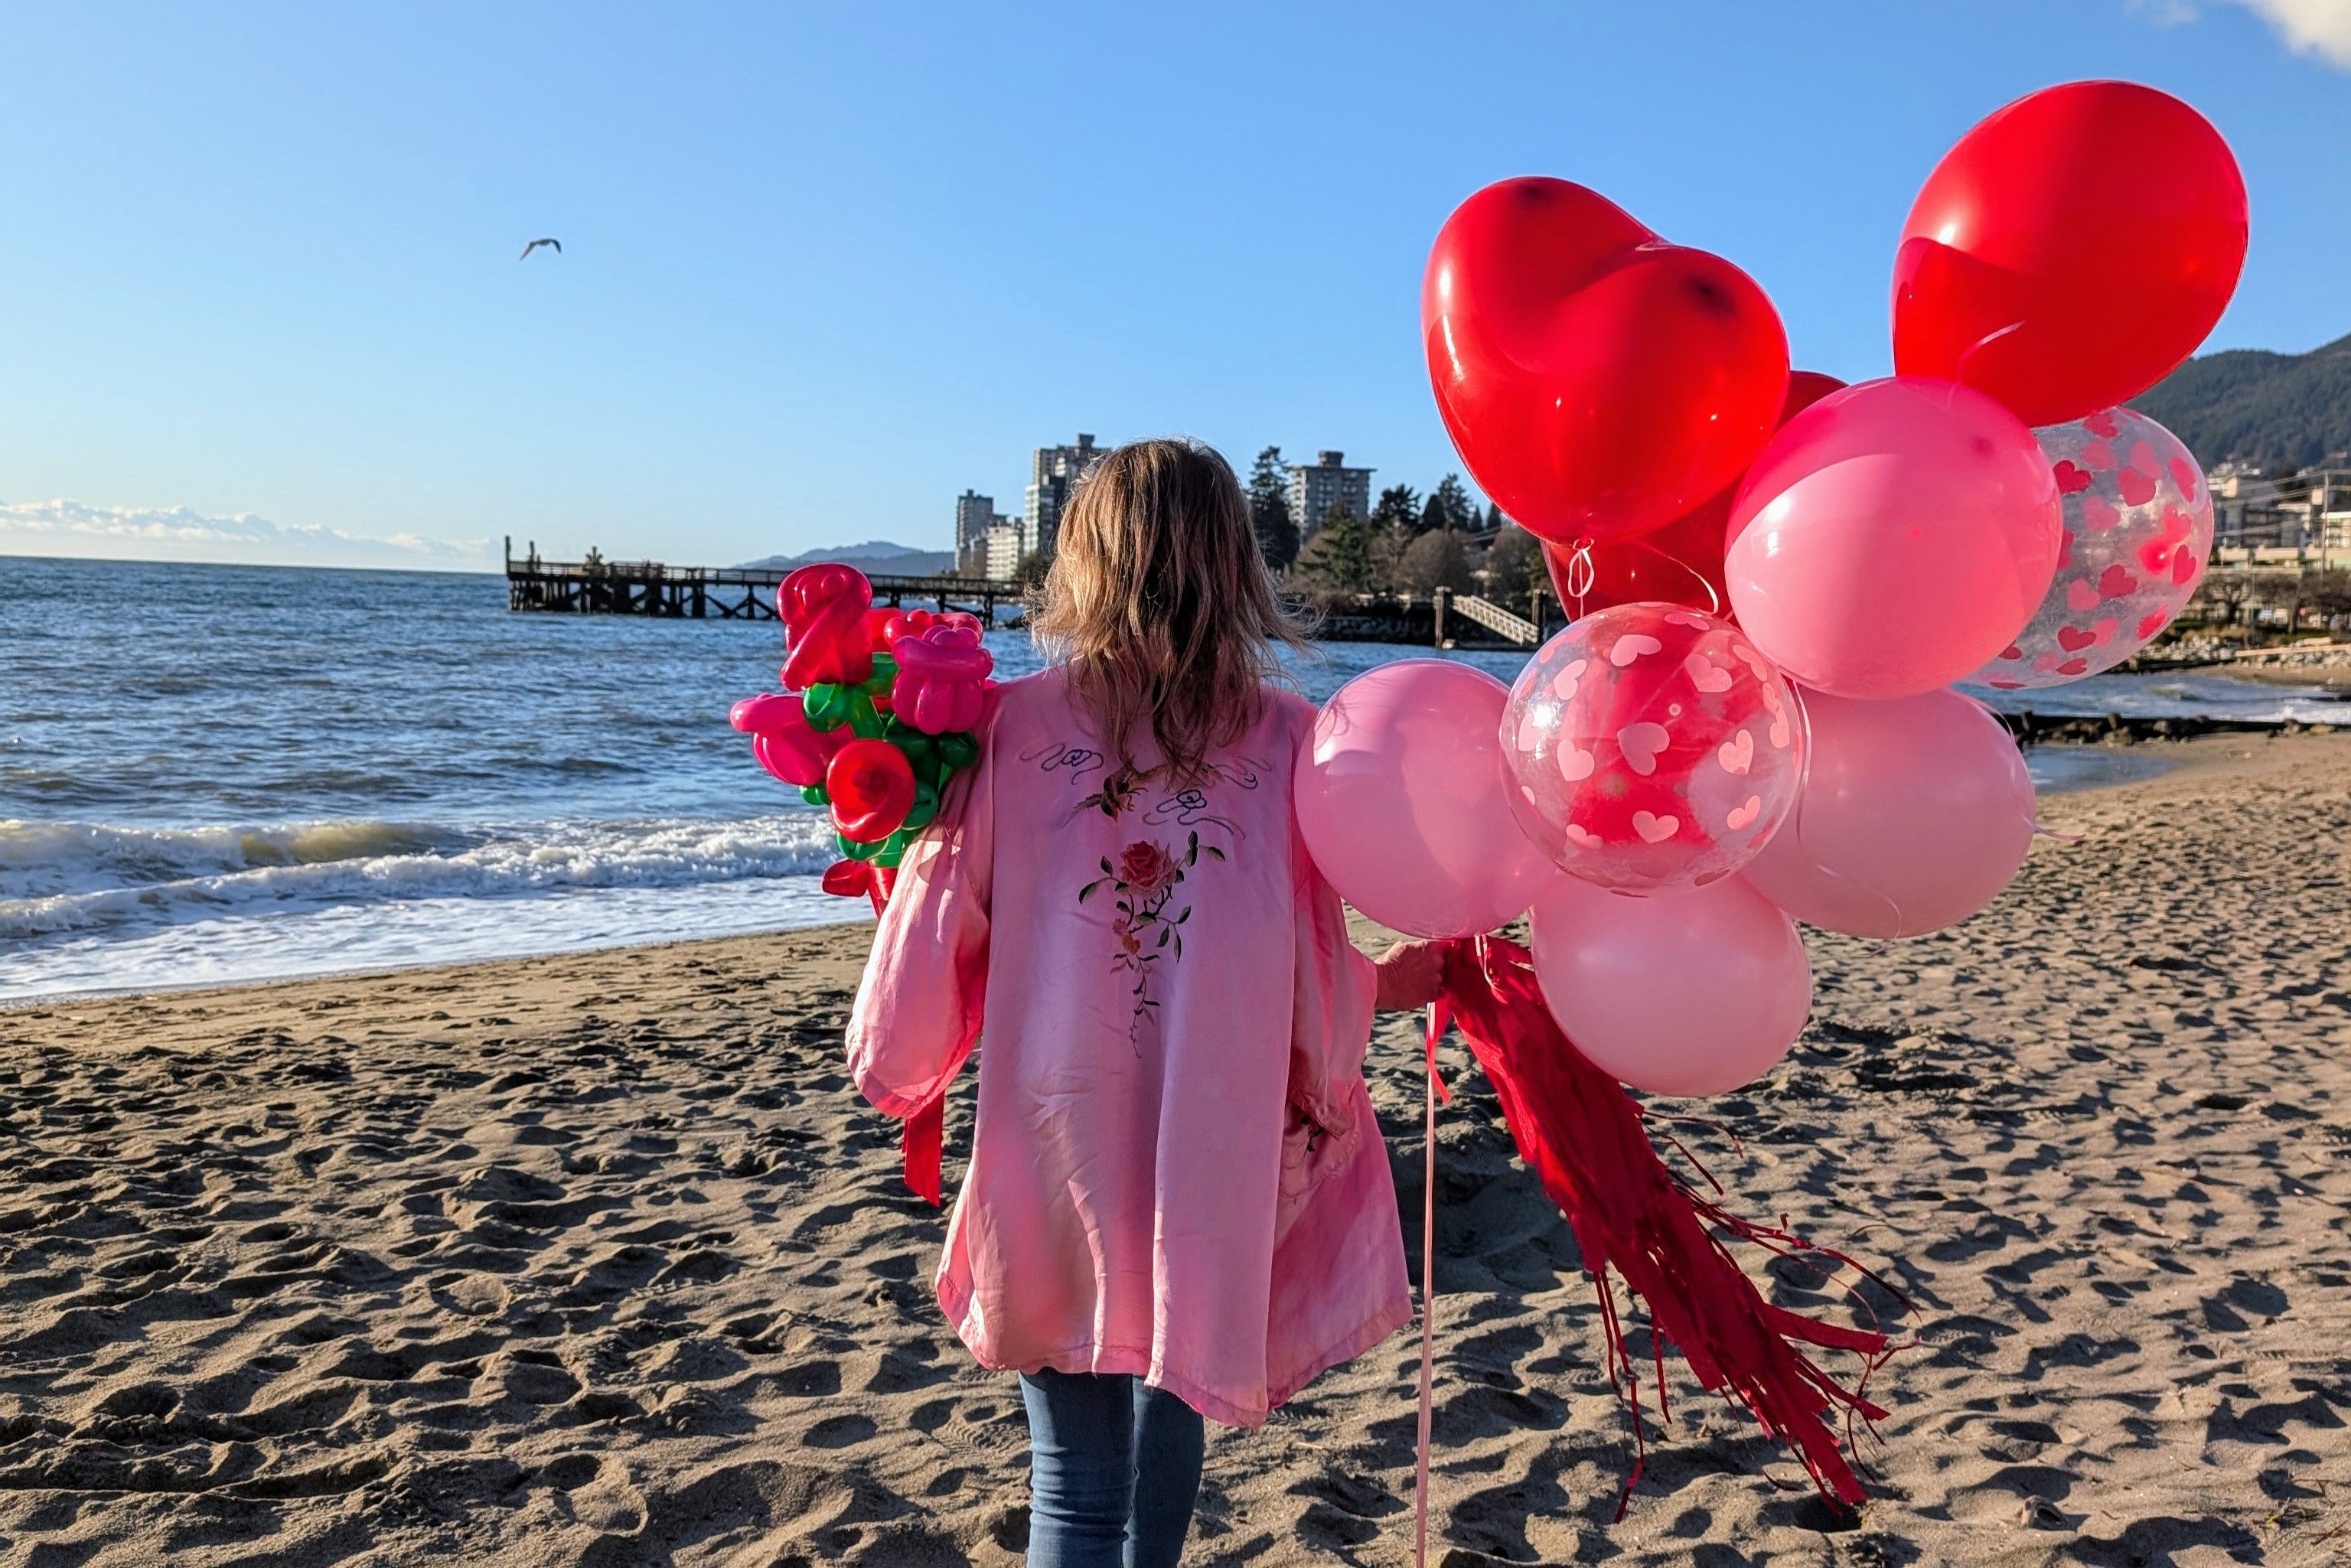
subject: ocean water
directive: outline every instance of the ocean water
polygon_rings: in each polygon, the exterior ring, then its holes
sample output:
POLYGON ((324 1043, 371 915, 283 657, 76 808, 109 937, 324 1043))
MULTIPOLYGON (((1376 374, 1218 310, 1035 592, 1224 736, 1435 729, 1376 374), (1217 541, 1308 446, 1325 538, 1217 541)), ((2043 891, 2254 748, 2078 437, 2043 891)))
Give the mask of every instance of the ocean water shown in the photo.
MULTIPOLYGON (((735 699, 775 686, 779 629, 770 624, 508 613, 497 577, 0 559, 0 1001, 415 965, 810 925, 857 917, 861 905, 820 894, 815 877, 834 857, 821 815, 767 778, 725 718, 735 699)), ((2107 677, 2032 697, 2041 711, 2346 716, 2325 694, 2191 675, 2154 680, 2107 677)), ((1300 666, 1301 685, 1318 700, 1362 669, 1426 650, 1333 643, 1300 666)), ((2031 755, 2044 786, 2076 786, 2147 764, 2134 755, 2041 748, 2031 755)), ((1037 667, 1025 636, 991 634, 1001 674, 1037 667)), ((1508 680, 1522 654, 1457 654, 1508 680)))

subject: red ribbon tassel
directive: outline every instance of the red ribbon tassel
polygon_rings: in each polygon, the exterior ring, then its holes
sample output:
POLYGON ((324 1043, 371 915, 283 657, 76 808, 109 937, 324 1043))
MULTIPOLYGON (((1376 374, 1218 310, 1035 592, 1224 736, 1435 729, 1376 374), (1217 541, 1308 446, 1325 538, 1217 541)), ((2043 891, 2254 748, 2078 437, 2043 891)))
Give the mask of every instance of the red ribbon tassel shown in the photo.
POLYGON ((1873 1368, 1891 1349, 1886 1334, 1818 1322, 1765 1301, 1714 1232, 1792 1253, 1809 1252, 1857 1270, 1848 1258, 1730 1214, 1690 1188, 1663 1165, 1645 1129, 1642 1110, 1617 1082, 1581 1057, 1560 1030, 1544 1002, 1525 948, 1499 938, 1456 945, 1447 954, 1444 1003, 1497 1092, 1518 1151, 1570 1221, 1599 1298, 1611 1371, 1631 1409, 1637 1451, 1618 1516, 1640 1476, 1644 1452, 1637 1385, 1606 1271, 1613 1267, 1648 1308, 1660 1373, 1667 1341, 1677 1348, 1702 1385, 1746 1406, 1770 1433, 1792 1449, 1825 1498, 1857 1505, 1865 1495, 1830 1421, 1881 1418, 1885 1411, 1833 1380, 1799 1346, 1855 1351, 1873 1368))
POLYGON ((940 1095, 907 1116, 903 1123, 902 1144, 904 1178, 908 1188, 935 1207, 943 1203, 944 1090, 940 1095))

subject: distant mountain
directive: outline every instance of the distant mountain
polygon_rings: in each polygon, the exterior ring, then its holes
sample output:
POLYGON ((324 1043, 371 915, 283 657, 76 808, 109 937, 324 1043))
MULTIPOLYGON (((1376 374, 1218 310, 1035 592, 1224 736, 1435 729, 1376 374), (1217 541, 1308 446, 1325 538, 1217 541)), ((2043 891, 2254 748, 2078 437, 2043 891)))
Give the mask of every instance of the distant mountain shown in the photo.
POLYGON ((806 565, 832 561, 851 565, 870 575, 930 576, 952 571, 956 559, 951 552, 921 550, 891 542, 875 540, 855 545, 816 549, 791 556, 773 556, 743 563, 739 570, 788 570, 806 565))
POLYGON ((2287 355, 2263 350, 2227 350, 2191 360, 2141 396, 2130 404, 2174 432, 2207 467, 2228 459, 2246 463, 2273 474, 2326 465, 2343 465, 2351 448, 2351 335, 2302 355, 2287 355))

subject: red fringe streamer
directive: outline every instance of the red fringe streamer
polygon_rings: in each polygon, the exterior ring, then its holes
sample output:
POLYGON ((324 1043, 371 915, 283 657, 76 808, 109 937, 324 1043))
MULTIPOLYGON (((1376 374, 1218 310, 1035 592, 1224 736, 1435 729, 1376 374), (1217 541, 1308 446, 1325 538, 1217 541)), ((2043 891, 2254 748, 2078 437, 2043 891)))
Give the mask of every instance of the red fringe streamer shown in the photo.
POLYGON ((1886 1412, 1862 1396, 1868 1375, 1892 1350, 1886 1335, 1819 1322, 1765 1301, 1717 1233, 1786 1253, 1811 1252, 1858 1270, 1850 1259, 1728 1213, 1667 1169, 1649 1140, 1639 1103, 1573 1049, 1549 1012, 1525 948, 1496 937, 1453 945, 1447 956, 1445 1003, 1499 1097, 1503 1115, 1520 1152, 1573 1227, 1599 1299, 1611 1375, 1629 1406, 1637 1453, 1617 1511, 1620 1519, 1646 1461, 1638 1385, 1606 1270, 1614 1267, 1650 1312, 1661 1415, 1667 1415, 1662 1364, 1667 1340, 1678 1349, 1703 1386, 1745 1406, 1772 1436, 1793 1449, 1823 1496, 1851 1507, 1865 1496, 1830 1422, 1841 1415, 1850 1441, 1853 1416, 1873 1422, 1886 1412), (1856 1352, 1868 1360, 1860 1385, 1849 1393, 1813 1362, 1799 1344, 1856 1352))

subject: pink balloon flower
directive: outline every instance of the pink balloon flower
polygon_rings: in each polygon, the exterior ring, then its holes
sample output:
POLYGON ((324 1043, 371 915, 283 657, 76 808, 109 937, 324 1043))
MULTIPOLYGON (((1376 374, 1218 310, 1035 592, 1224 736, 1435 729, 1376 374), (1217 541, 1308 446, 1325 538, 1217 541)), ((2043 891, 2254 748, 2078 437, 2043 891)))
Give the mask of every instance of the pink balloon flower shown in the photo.
POLYGON ((964 625, 937 622, 918 635, 901 638, 892 647, 899 670, 892 693, 892 707, 898 718, 920 731, 935 735, 971 729, 980 722, 985 708, 987 682, 993 669, 993 656, 982 646, 977 632, 964 625))
POLYGON ((799 695, 763 694, 737 703, 729 714, 734 728, 752 736, 755 756, 771 775, 783 783, 798 788, 822 783, 831 758, 852 735, 845 726, 833 732, 818 732, 807 721, 799 695))

